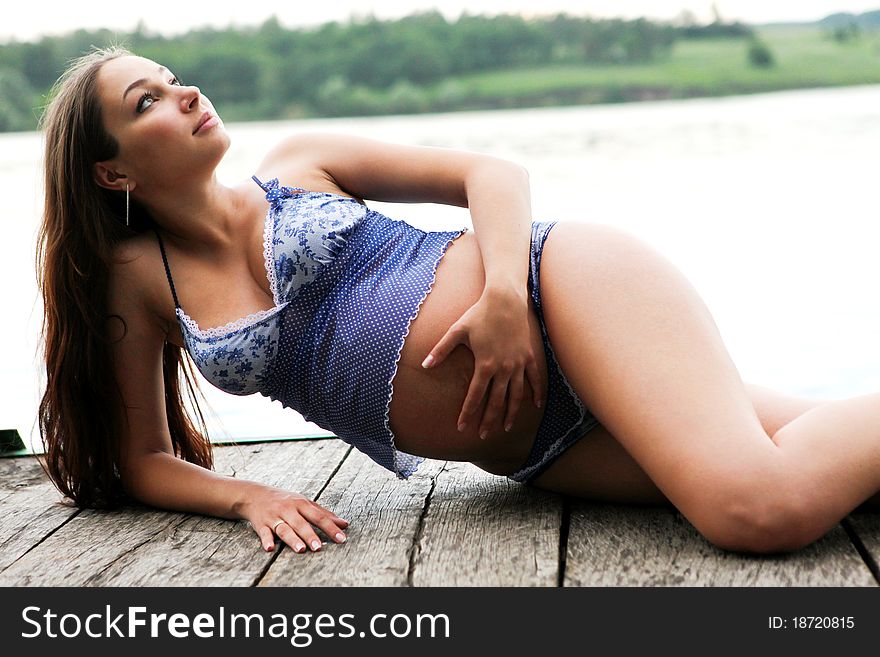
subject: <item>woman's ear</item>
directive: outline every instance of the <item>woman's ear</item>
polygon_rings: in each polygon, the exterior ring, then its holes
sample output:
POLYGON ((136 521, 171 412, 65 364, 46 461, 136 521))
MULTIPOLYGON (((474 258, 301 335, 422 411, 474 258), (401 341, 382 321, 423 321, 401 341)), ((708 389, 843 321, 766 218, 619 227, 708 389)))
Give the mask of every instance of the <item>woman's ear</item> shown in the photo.
POLYGON ((95 182, 100 186, 107 189, 114 190, 124 189, 125 182, 119 182, 120 179, 127 179, 126 175, 114 170, 111 166, 109 162, 99 162, 94 164, 93 175, 95 182))

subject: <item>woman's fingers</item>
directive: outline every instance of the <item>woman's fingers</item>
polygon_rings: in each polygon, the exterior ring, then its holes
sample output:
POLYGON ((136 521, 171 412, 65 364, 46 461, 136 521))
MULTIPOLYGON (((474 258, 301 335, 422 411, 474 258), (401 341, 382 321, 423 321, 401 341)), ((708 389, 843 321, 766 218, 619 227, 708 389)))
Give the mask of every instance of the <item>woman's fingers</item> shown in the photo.
POLYGON ((522 371, 518 371, 512 377, 509 384, 509 389, 507 413, 504 429, 509 432, 514 423, 522 401, 524 388, 524 376, 522 371))
POLYGON ((298 523, 298 528, 296 528, 288 522, 282 522, 276 526, 275 532, 281 540, 297 553, 306 551, 306 543, 310 541, 309 534, 311 534, 311 540, 317 540, 317 548, 311 548, 315 551, 320 548, 321 543, 310 527, 305 532, 302 523, 298 523))
MULTIPOLYGON (((506 370, 499 371, 495 376, 483 383, 483 377, 475 374, 468 392, 459 421, 459 430, 463 430, 462 425, 467 424, 469 415, 476 413, 483 398, 485 389, 490 388, 489 398, 481 420, 479 433, 482 439, 503 419, 503 429, 509 432, 515 421, 523 400, 526 375, 535 380, 538 378, 537 367, 532 363, 528 363, 524 371, 520 369, 513 370, 510 374, 506 374, 506 370)), ((538 385, 532 384, 537 391, 535 397, 537 406, 541 393, 538 385)))
POLYGON ((503 416, 508 383, 509 379, 495 377, 492 381, 490 394, 482 420, 479 434, 482 439, 486 438, 489 432, 493 430, 503 416))
POLYGON ((287 523, 283 521, 279 523, 276 521, 273 528, 268 525, 264 525, 258 528, 254 528, 252 524, 248 523, 257 534, 260 540, 262 546, 265 551, 274 551, 275 535, 296 551, 301 551, 305 547, 287 523))
POLYGON ((474 416, 479 409, 491 378, 482 368, 475 369, 466 397, 462 407, 462 411, 458 419, 458 431, 464 431, 472 416, 474 416))
POLYGON ((263 548, 267 551, 274 549, 275 535, 293 550, 300 553, 310 550, 314 552, 322 549, 323 543, 312 525, 316 526, 338 543, 344 543, 348 538, 342 530, 349 525, 348 521, 312 502, 301 503, 281 514, 284 516, 256 529, 251 523, 247 523, 257 534, 263 548))
POLYGON ((338 543, 342 543, 346 541, 346 536, 335 521, 335 515, 318 506, 312 506, 303 510, 303 514, 310 522, 318 527, 329 537, 338 543))
POLYGON ((270 551, 274 550, 275 538, 271 529, 267 526, 263 526, 256 530, 256 531, 264 550, 270 551))
POLYGON ((322 549, 322 542, 312 526, 317 527, 333 540, 338 543, 346 542, 347 538, 339 525, 347 525, 347 522, 315 503, 303 503, 298 509, 298 514, 288 519, 287 524, 291 526, 303 543, 294 548, 298 552, 305 551, 305 545, 314 552, 322 549))
POLYGON ((452 351, 462 340, 464 333, 462 327, 456 323, 452 325, 436 344, 426 357, 422 363, 422 368, 429 368, 434 367, 443 362, 452 351))
POLYGON ((526 366, 526 374, 533 391, 533 400, 536 407, 540 408, 544 404, 543 400, 544 388, 540 378, 537 362, 533 359, 526 366))

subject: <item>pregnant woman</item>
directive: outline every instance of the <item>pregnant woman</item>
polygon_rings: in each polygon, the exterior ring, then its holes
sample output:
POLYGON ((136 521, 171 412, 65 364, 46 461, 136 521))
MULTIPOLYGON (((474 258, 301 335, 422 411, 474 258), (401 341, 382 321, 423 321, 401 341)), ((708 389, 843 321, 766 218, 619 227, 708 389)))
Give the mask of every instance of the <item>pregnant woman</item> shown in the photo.
POLYGON ((211 384, 236 395, 259 393, 296 410, 405 480, 424 457, 468 461, 489 472, 550 491, 611 501, 672 504, 714 545, 736 551, 771 552, 797 549, 817 539, 880 489, 880 394, 839 401, 803 400, 742 382, 705 305, 683 275, 658 253, 626 232, 601 224, 531 221, 528 176, 520 166, 485 155, 434 148, 398 146, 350 136, 307 134, 282 139, 257 166, 253 178, 231 188, 218 183, 215 172, 231 141, 209 99, 157 63, 114 48, 78 59, 60 79, 44 117, 46 198, 38 249, 39 279, 45 306, 43 333, 47 381, 39 416, 48 472, 58 488, 80 506, 112 506, 127 496, 156 507, 247 520, 269 551, 277 537, 297 552, 320 549, 319 531, 342 543, 348 522, 299 494, 213 473, 211 452, 184 351, 211 384), (446 203, 469 208, 475 230, 423 231, 372 210, 363 200, 446 203), (198 428, 187 414, 180 382, 181 374, 200 421, 198 428))

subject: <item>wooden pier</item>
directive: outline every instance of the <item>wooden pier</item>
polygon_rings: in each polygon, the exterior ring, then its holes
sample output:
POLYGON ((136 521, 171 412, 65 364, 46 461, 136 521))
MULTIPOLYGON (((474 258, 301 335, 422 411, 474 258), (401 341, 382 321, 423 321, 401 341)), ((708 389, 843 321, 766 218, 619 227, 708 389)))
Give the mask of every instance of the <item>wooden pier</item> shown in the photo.
POLYGON ((285 547, 266 553, 246 523, 133 506, 111 512, 75 509, 59 503, 61 498, 33 457, 0 458, 0 586, 497 586, 514 587, 663 586, 819 586, 874 587, 880 585, 880 510, 858 508, 823 538, 800 552, 759 557, 722 551, 710 544, 672 507, 615 505, 570 498, 526 487, 464 463, 426 460, 409 480, 402 481, 338 439, 256 443, 215 448, 217 472, 255 480, 303 493, 351 522, 344 545, 328 541, 320 552, 297 554, 285 547))

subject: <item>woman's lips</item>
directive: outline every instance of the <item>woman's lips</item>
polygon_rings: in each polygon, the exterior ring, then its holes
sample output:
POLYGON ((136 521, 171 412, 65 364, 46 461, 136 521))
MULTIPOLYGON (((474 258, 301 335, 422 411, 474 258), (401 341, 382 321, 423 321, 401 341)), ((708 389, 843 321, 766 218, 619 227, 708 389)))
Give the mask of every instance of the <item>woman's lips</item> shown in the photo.
POLYGON ((194 135, 200 132, 211 128, 219 124, 220 121, 218 117, 207 112, 205 116, 201 121, 193 133, 194 135))

